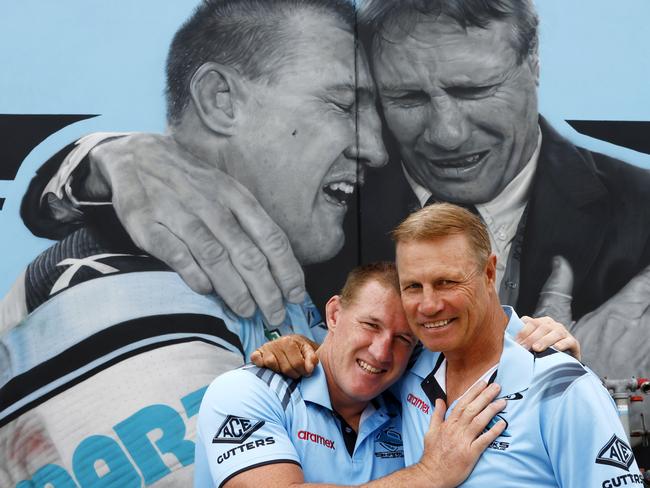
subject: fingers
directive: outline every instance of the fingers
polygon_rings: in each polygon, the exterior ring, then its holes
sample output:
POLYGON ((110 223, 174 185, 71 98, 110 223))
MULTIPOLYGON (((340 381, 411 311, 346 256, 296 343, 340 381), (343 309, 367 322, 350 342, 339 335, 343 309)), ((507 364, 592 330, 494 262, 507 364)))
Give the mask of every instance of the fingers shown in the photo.
POLYGON ((164 262, 172 269, 178 273, 186 284, 194 291, 201 294, 207 294, 211 292, 213 287, 208 277, 200 268, 183 242, 179 239, 168 229, 161 225, 155 225, 150 228, 149 239, 157 244, 142 246, 136 242, 138 246, 144 249, 148 248, 148 253, 164 262))
POLYGON ((263 348, 260 348, 251 354, 251 361, 257 366, 261 368, 266 368, 271 370, 275 372, 281 372, 280 364, 278 360, 274 354, 270 352, 263 352, 263 348))
POLYGON ((304 376, 308 376, 311 375, 319 360, 315 352, 316 348, 309 342, 302 343, 300 347, 301 351, 304 361, 304 368, 305 372, 304 376))
POLYGON ((311 374, 318 360, 310 341, 302 336, 296 335, 292 335, 282 337, 261 346, 251 355, 251 360, 256 366, 269 368, 276 372, 284 374, 294 379, 311 374))
POLYGON ((517 342, 523 346, 536 352, 540 352, 545 350, 549 347, 553 347, 559 350, 567 352, 579 359, 580 353, 580 346, 578 342, 568 331, 563 325, 548 317, 532 318, 524 316, 522 320, 525 324, 524 328, 520 331, 516 338, 517 342))
POLYGON ((572 314, 571 310, 573 283, 574 281, 572 268, 567 260, 561 256, 555 256, 553 259, 553 265, 551 273, 540 293, 540 297, 534 315, 537 316, 549 316, 562 323, 568 324, 572 324, 572 314))
POLYGON ((475 441, 473 442, 471 447, 474 455, 478 456, 493 442, 502 434, 505 429, 507 424, 504 420, 500 420, 488 430, 477 437, 475 441))
POLYGON ((500 385, 493 383, 488 385, 486 381, 479 381, 468 390, 458 402, 450 416, 461 417, 467 422, 471 421, 478 414, 495 399, 500 390, 500 385))
POLYGON ((229 186, 228 193, 224 193, 221 199, 227 198, 227 204, 232 211, 243 231, 260 251, 266 260, 265 264, 271 272, 274 282, 279 288, 281 295, 291 302, 298 303, 303 301, 305 294, 304 275, 300 265, 293 253, 289 240, 282 230, 271 219, 254 197, 244 186, 233 180, 229 186))
POLYGON ((440 426, 444 420, 445 415, 447 410, 446 403, 441 399, 439 398, 435 400, 434 407, 434 411, 431 417, 429 428, 429 430, 433 430, 440 426))
POLYGON ((231 208, 242 228, 261 251, 268 261, 268 265, 275 280, 280 289, 283 296, 289 301, 299 303, 304 300, 305 292, 304 275, 300 264, 293 253, 289 240, 281 229, 270 218, 256 200, 247 189, 240 185, 234 185, 238 190, 233 197, 231 208))
POLYGON ((562 339, 555 343, 553 347, 558 350, 565 352, 569 354, 575 358, 580 361, 581 359, 581 348, 579 343, 577 339, 570 334, 569 337, 562 339))
POLYGON ((553 345, 558 341, 563 339, 569 335, 567 330, 560 324, 554 321, 550 317, 534 318, 525 316, 521 318, 525 325, 523 329, 516 335, 516 341, 525 348, 540 352, 553 345))
POLYGON ((249 359, 254 365, 261 368, 264 367, 263 353, 260 349, 256 349, 256 350, 252 352, 249 359))
POLYGON ((183 240, 188 249, 181 248, 177 251, 170 247, 174 240, 162 240, 159 235, 148 235, 144 237, 147 250, 152 254, 165 262, 182 276, 186 275, 185 269, 196 269, 191 265, 192 261, 206 274, 216 294, 237 314, 243 317, 249 317, 255 313, 255 304, 249 290, 231 261, 226 249, 217 241, 212 233, 199 221, 186 212, 182 206, 178 205, 174 211, 169 210, 168 214, 177 216, 166 221, 166 225, 177 240, 183 240))
MULTIPOLYGON (((221 173, 223 180, 217 189, 218 200, 209 199, 202 202, 195 200, 191 210, 226 250, 233 267, 246 285, 254 301, 270 324, 275 325, 282 323, 286 314, 283 299, 283 293, 294 299, 304 299, 304 277, 300 266, 293 254, 287 238, 244 187, 225 174, 221 173), (259 229, 273 229, 269 233, 259 229)), ((209 255, 204 257, 204 250, 199 246, 194 246, 192 235, 184 238, 195 255, 198 263, 213 280, 223 280, 225 276, 212 269, 213 263, 209 255)))
POLYGON ((476 438, 484 432, 486 428, 491 427, 490 423, 493 423, 497 414, 506 408, 507 401, 504 399, 498 399, 488 404, 475 415, 472 417, 468 427, 468 434, 476 438))

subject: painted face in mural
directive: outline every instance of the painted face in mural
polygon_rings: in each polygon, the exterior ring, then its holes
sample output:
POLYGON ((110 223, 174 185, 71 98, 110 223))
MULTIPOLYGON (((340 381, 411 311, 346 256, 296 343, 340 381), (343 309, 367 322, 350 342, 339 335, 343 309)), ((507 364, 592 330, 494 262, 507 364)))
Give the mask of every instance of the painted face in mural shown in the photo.
POLYGON ((380 132, 381 123, 375 108, 375 90, 364 53, 354 51, 355 45, 353 34, 342 28, 333 19, 320 15, 301 16, 299 40, 292 45, 292 58, 271 83, 254 83, 245 110, 254 115, 246 120, 238 132, 241 160, 232 162, 228 172, 251 191, 271 217, 287 234, 297 257, 303 264, 322 261, 335 255, 344 243, 342 225, 348 203, 363 175, 364 166, 382 166, 387 160, 380 132))
POLYGON ((508 22, 494 21, 485 29, 474 27, 465 29, 446 17, 434 19, 420 15, 406 34, 401 21, 387 28, 383 36, 387 38, 374 53, 375 75, 387 123, 399 144, 403 161, 410 175, 440 200, 464 203, 479 203, 489 201, 499 194, 529 160, 537 144, 537 119, 538 115, 536 91, 538 72, 536 60, 531 58, 518 63, 517 53, 512 43, 512 27, 508 22))

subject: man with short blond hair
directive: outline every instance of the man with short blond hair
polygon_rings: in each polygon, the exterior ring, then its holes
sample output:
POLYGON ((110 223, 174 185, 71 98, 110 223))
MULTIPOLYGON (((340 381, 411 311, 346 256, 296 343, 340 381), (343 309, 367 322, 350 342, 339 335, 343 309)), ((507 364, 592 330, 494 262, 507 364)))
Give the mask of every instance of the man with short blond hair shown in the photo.
POLYGON ((488 448, 463 486, 476 487, 490 485, 505 487, 538 486, 542 487, 619 485, 623 479, 631 485, 643 485, 642 479, 617 414, 613 401, 596 376, 574 359, 552 349, 539 353, 528 352, 511 338, 523 325, 511 307, 501 307, 494 284, 496 273, 496 256, 490 253, 486 260, 476 259, 485 253, 485 226, 478 217, 465 209, 449 204, 433 204, 410 215, 392 232, 395 243, 402 302, 411 330, 426 347, 401 382, 400 398, 404 407, 405 460, 407 465, 418 459, 422 451, 422 439, 429 423, 435 402, 443 399, 452 413, 468 390, 478 381, 496 382, 502 387, 501 398, 508 399, 507 407, 495 418, 506 421, 507 428, 488 448))

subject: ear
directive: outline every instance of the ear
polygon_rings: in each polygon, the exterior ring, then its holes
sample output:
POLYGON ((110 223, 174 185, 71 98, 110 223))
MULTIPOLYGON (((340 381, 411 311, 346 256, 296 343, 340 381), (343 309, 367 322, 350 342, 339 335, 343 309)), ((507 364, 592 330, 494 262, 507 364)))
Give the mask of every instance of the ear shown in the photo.
POLYGON ((537 52, 529 55, 526 61, 534 77, 536 86, 539 86, 540 69, 540 65, 539 56, 537 52))
POLYGON ((244 89, 241 77, 236 71, 224 65, 213 62, 208 62, 200 66, 193 75, 190 84, 190 92, 192 100, 199 118, 210 130, 223 135, 232 135, 236 126, 239 101, 243 101, 244 89))
POLYGON ((486 264, 485 273, 488 283, 494 286, 496 282, 496 265, 497 259, 495 254, 491 254, 488 259, 486 264))
POLYGON ((329 332, 334 332, 338 324, 339 317, 342 306, 341 299, 340 295, 335 295, 329 299, 325 306, 325 311, 326 321, 328 328, 329 332))

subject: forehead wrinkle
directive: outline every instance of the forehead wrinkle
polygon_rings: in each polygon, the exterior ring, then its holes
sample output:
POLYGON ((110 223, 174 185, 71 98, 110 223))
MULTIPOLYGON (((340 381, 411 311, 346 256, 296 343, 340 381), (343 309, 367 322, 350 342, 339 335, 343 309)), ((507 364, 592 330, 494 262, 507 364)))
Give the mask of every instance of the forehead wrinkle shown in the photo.
POLYGON ((507 23, 493 25, 489 31, 478 27, 471 27, 463 33, 441 33, 428 43, 409 34, 403 45, 393 46, 380 54, 384 60, 384 68, 378 75, 378 80, 382 79, 382 73, 399 81, 393 83, 390 79, 380 85, 383 90, 422 90, 420 83, 439 84, 443 87, 450 86, 473 86, 500 83, 512 76, 513 69, 520 65, 517 61, 517 54, 509 42, 500 35, 500 30, 508 27, 507 23), (492 45, 496 48, 504 42, 508 55, 504 57, 502 49, 487 49, 482 46, 492 45), (400 58, 407 60, 410 68, 398 72, 400 58), (485 49, 485 55, 478 57, 472 52, 475 48, 479 50, 485 49), (416 80, 409 80, 412 75, 416 80))

